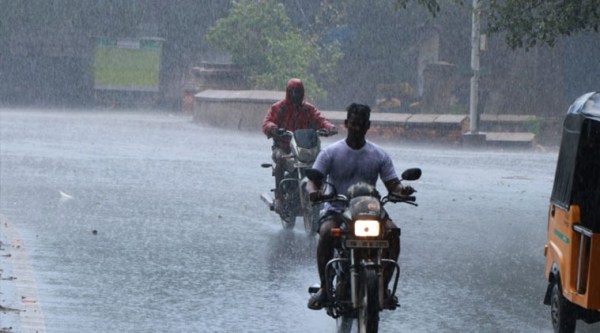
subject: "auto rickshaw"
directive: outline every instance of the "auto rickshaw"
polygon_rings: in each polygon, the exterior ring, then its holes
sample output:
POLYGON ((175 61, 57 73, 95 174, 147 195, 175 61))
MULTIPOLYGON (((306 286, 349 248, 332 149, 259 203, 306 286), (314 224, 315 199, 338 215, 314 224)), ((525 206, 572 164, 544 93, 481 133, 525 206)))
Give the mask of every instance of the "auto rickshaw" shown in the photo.
POLYGON ((552 325, 556 333, 574 332, 578 319, 590 324, 600 320, 600 93, 592 92, 581 96, 570 106, 563 124, 562 135, 555 176, 549 207, 547 231, 547 240, 544 251, 546 259, 545 270, 548 285, 543 304, 550 305, 552 325))

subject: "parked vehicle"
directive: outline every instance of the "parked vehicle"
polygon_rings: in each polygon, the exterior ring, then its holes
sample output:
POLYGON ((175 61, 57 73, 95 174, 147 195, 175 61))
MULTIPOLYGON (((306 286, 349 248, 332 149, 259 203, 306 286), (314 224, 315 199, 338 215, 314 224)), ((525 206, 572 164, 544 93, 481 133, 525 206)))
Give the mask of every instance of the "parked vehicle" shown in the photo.
POLYGON ((570 107, 564 121, 561 142, 549 208, 547 231, 547 241, 544 252, 546 258, 545 273, 548 283, 543 304, 550 305, 552 325, 556 333, 571 333, 575 331, 577 319, 590 323, 600 321, 600 93, 591 92, 578 98, 570 107))
MULTIPOLYGON (((334 201, 343 202, 346 207, 343 213, 340 227, 332 229, 332 235, 338 239, 335 243, 334 258, 326 264, 326 291, 329 299, 325 305, 328 315, 336 319, 339 333, 349 333, 355 321, 359 333, 374 333, 378 331, 380 310, 387 309, 394 310, 397 305, 396 292, 399 280, 400 268, 396 261, 384 258, 382 254, 383 250, 389 247, 388 240, 384 237, 385 217, 382 213, 384 204, 402 202, 417 206, 415 196, 398 196, 391 193, 381 198, 374 187, 365 183, 354 184, 348 191, 354 196, 338 195, 334 186, 326 183, 332 192, 323 196, 321 202, 334 201), (384 269, 392 269, 393 272, 389 287, 384 282, 384 269)), ((421 169, 415 168, 402 172, 402 180, 418 180, 421 175, 421 169)), ((312 168, 308 172, 310 180, 324 176, 312 168)), ((309 293, 313 294, 319 292, 320 286, 309 287, 309 293)))
MULTIPOLYGON (((285 156, 285 162, 283 178, 279 184, 279 189, 282 194, 282 201, 283 209, 280 215, 282 224, 285 229, 292 229, 294 228, 297 217, 302 217, 304 224, 304 229, 308 235, 316 235, 321 205, 311 205, 306 188, 307 180, 305 170, 311 167, 320 151, 321 147, 320 136, 326 136, 330 133, 323 130, 305 129, 301 129, 294 132, 288 131, 282 131, 281 136, 291 136, 290 147, 291 153, 285 156)), ((273 201, 273 196, 269 193, 265 193, 261 195, 261 199, 268 205, 271 210, 274 210, 273 201)), ((265 163, 261 165, 264 168, 273 168, 273 164, 269 163, 265 163)))

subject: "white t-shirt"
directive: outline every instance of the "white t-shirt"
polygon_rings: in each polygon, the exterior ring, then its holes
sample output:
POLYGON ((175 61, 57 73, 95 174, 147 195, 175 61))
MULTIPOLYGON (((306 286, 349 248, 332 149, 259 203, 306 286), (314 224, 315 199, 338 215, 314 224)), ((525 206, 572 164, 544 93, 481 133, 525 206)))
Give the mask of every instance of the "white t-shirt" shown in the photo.
MULTIPOLYGON (((349 147, 345 140, 340 140, 322 150, 313 164, 313 168, 318 170, 322 173, 327 176, 327 181, 333 184, 339 194, 345 194, 350 186, 359 182, 365 182, 375 187, 379 177, 384 182, 398 177, 391 159, 387 152, 377 145, 369 141, 361 148, 356 150, 349 147)), ((325 210, 329 209, 331 205, 326 205, 325 210)))

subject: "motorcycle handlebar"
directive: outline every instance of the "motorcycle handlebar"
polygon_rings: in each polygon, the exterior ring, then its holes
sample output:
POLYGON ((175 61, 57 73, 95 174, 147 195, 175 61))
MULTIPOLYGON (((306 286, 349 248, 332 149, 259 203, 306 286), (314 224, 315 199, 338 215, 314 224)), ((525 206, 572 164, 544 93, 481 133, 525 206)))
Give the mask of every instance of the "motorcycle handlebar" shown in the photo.
POLYGON ((348 202, 348 198, 346 196, 333 193, 331 194, 325 194, 320 196, 319 199, 311 203, 314 205, 320 204, 326 202, 333 202, 335 201, 348 202))
MULTIPOLYGON (((413 195, 407 196, 401 196, 390 194, 381 200, 384 204, 388 202, 397 203, 405 203, 417 206, 419 205, 415 202, 417 197, 413 195)), ((323 195, 317 201, 313 202, 313 206, 314 205, 326 202, 340 201, 348 203, 349 199, 344 195, 335 194, 331 194, 323 195)))
POLYGON ((290 137, 293 136, 293 132, 290 131, 283 128, 279 128, 277 131, 277 136, 281 137, 288 136, 290 137))
MULTIPOLYGON (((325 137, 332 136, 336 134, 337 134, 337 130, 333 131, 330 131, 326 129, 320 129, 316 131, 318 136, 325 137)), ((291 137, 295 134, 291 131, 287 130, 284 128, 278 128, 276 134, 276 136, 282 137, 287 136, 291 137)))
POLYGON ((415 203, 416 199, 417 198, 413 195, 406 196, 402 196, 391 194, 390 193, 387 197, 387 201, 394 203, 398 203, 402 202, 417 206, 418 205, 415 203))
POLYGON ((328 130, 323 128, 318 130, 317 131, 318 136, 325 137, 327 137, 332 136, 337 134, 337 130, 328 130))

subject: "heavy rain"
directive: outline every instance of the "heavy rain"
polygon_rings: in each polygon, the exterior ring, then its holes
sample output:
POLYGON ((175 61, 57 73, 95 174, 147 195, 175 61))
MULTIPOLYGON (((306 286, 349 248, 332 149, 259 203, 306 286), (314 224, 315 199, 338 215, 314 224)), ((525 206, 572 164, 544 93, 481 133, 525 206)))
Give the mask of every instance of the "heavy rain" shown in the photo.
MULTIPOLYGON (((504 16, 482 0, 477 22, 471 3, 441 2, 439 12, 426 6, 437 1, 319 1, 315 0, 219 2, 184 0, 169 4, 155 0, 123 2, 0 1, 0 123, 0 332, 336 332, 336 322, 324 312, 307 309, 308 287, 317 283, 316 238, 308 237, 299 222, 293 230, 284 230, 280 219, 259 197, 274 186, 271 171, 260 166, 271 161, 271 141, 260 130, 262 119, 272 103, 283 97, 287 79, 298 76, 305 84, 306 98, 341 129, 338 135, 321 139, 323 148, 345 137, 344 108, 353 101, 372 105, 372 126, 366 137, 388 151, 398 172, 411 167, 421 167, 424 176, 412 183, 419 206, 391 205, 385 207, 401 230, 399 309, 381 311, 379 332, 553 332, 550 307, 542 303, 549 282, 544 272, 550 196, 555 174, 564 115, 575 98, 600 86, 595 72, 600 36, 592 29, 572 30, 573 34, 531 44, 525 36, 520 46, 509 30, 493 31, 504 16), (481 29, 474 49, 472 32, 481 29)), ((600 325, 577 322, 576 332, 597 332, 600 325)))

